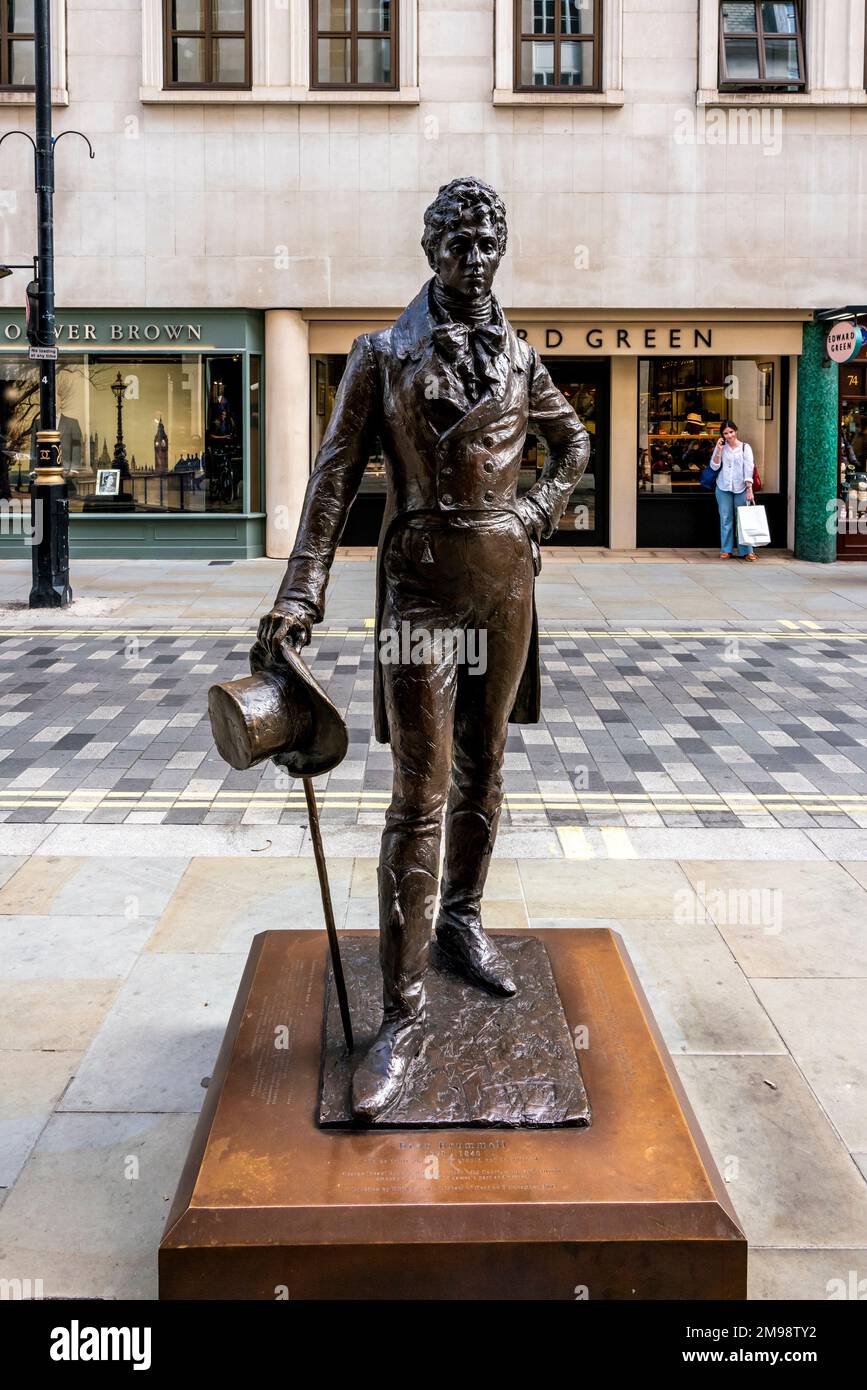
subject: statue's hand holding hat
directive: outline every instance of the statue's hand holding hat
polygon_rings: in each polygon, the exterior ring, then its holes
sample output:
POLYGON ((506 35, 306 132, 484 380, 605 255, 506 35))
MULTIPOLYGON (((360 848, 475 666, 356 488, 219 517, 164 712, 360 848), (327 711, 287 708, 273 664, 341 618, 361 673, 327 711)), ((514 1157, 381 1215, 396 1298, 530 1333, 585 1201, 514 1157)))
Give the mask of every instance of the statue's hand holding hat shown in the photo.
POLYGON ((297 649, 310 641, 311 620, 302 606, 284 599, 261 619, 256 641, 250 652, 251 677, 212 686, 209 695, 209 714, 217 750, 232 767, 244 770, 270 758, 296 776, 315 776, 330 770, 344 758, 348 747, 348 735, 341 715, 315 680, 297 649))
POLYGON ((278 661, 284 658, 284 647, 287 643, 297 651, 310 643, 312 622, 308 610, 301 604, 286 599, 276 601, 270 612, 264 615, 259 623, 256 642, 250 653, 251 669, 255 672, 261 668, 261 648, 265 649, 271 660, 278 661))

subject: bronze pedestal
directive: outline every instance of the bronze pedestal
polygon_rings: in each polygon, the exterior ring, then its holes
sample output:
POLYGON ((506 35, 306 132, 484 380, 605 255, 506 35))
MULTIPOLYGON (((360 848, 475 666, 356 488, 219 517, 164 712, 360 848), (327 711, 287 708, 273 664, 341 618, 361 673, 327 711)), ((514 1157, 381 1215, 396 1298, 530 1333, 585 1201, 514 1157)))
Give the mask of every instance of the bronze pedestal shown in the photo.
POLYGON ((582 1042, 581 1068, 594 1113, 590 1128, 526 1129, 328 1129, 317 1124, 327 951, 324 931, 269 931, 256 937, 159 1252, 162 1299, 742 1299, 746 1293, 746 1241, 619 938, 609 930, 561 930, 534 932, 547 949, 571 1034, 582 1042))

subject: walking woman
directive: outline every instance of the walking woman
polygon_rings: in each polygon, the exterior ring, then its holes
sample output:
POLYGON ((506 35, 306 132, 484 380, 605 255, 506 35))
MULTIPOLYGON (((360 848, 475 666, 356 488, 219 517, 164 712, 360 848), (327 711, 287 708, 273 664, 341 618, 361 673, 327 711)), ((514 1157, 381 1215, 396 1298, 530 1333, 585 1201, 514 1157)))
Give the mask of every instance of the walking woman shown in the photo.
MULTIPOLYGON (((716 493, 721 525, 721 559, 732 559, 736 544, 736 508, 753 503, 754 457, 750 445, 739 440, 736 426, 732 420, 726 420, 711 459, 711 467, 717 472, 716 493)), ((737 552, 745 560, 754 562, 756 558, 752 547, 740 545, 737 552)))

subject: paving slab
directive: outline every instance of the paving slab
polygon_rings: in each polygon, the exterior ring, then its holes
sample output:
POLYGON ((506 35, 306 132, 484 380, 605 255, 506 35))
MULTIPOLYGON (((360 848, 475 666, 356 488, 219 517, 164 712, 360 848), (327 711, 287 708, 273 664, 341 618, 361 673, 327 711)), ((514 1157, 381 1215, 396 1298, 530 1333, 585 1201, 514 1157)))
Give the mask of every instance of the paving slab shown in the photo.
POLYGON ((752 1300, 811 1301, 835 1301, 864 1300, 867 1296, 867 1249, 811 1250, 770 1250, 752 1248, 749 1255, 748 1272, 748 1298, 752 1300))
POLYGON ((202 1081, 211 1074, 246 960, 246 954, 153 954, 144 954, 126 980, 64 1098, 63 1111, 117 1111, 195 1112, 202 1102, 202 1081))
POLYGON ((44 1298, 153 1299, 157 1297, 156 1252, 172 1196, 189 1147, 196 1117, 188 1114, 150 1114, 96 1115, 56 1114, 48 1123, 14 1187, 0 1210, 0 1279, 41 1280, 44 1298))
POLYGON ((867 978, 857 979, 758 979, 753 982, 756 994, 828 1116, 851 1152, 867 1150, 867 978))
POLYGON ((125 977, 132 968, 154 926, 154 919, 117 917, 96 917, 24 916, 0 916, 0 981, 113 980, 125 977))
POLYGON ((41 1131, 49 1120, 72 1075, 79 1056, 77 1052, 37 1051, 0 1052, 0 1074, 4 1080, 0 1092, 0 1188, 10 1188, 15 1181, 41 1131))
POLYGON ((702 920, 672 922, 627 920, 618 924, 668 1047, 672 1053, 784 1054, 786 1049, 773 1022, 731 954, 715 925, 702 920))
POLYGON ((867 893, 840 864, 809 862, 719 863, 708 861, 684 861, 683 870, 707 913, 716 925, 748 977, 862 977, 867 975, 867 933, 863 930, 867 914, 867 893))
POLYGON ((732 1199, 752 1247, 797 1248, 842 1248, 867 1246, 867 1186, 793 1061, 789 1057, 683 1056, 676 1057, 676 1065, 702 1129, 724 1178, 729 1182, 732 1199))
POLYGON ((528 912, 532 917, 575 918, 615 917, 620 920, 658 918, 669 922, 679 911, 695 918, 694 892, 678 863, 646 861, 626 863, 613 860, 563 861, 554 871, 550 865, 536 861, 521 860, 519 869, 528 912))

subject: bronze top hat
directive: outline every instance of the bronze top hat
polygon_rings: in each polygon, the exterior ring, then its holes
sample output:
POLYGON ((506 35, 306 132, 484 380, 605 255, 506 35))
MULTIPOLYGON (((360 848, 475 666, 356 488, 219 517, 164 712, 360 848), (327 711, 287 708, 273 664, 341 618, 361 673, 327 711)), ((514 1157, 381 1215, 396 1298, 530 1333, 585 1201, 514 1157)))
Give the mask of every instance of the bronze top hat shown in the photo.
POLYGON ((250 653, 253 675, 210 687, 208 700, 209 716, 216 746, 221 756, 235 769, 246 770, 270 758, 294 776, 313 777, 329 771, 344 759, 349 745, 345 722, 295 649, 286 643, 282 648, 283 660, 279 663, 271 662, 264 648, 257 642, 250 653))

